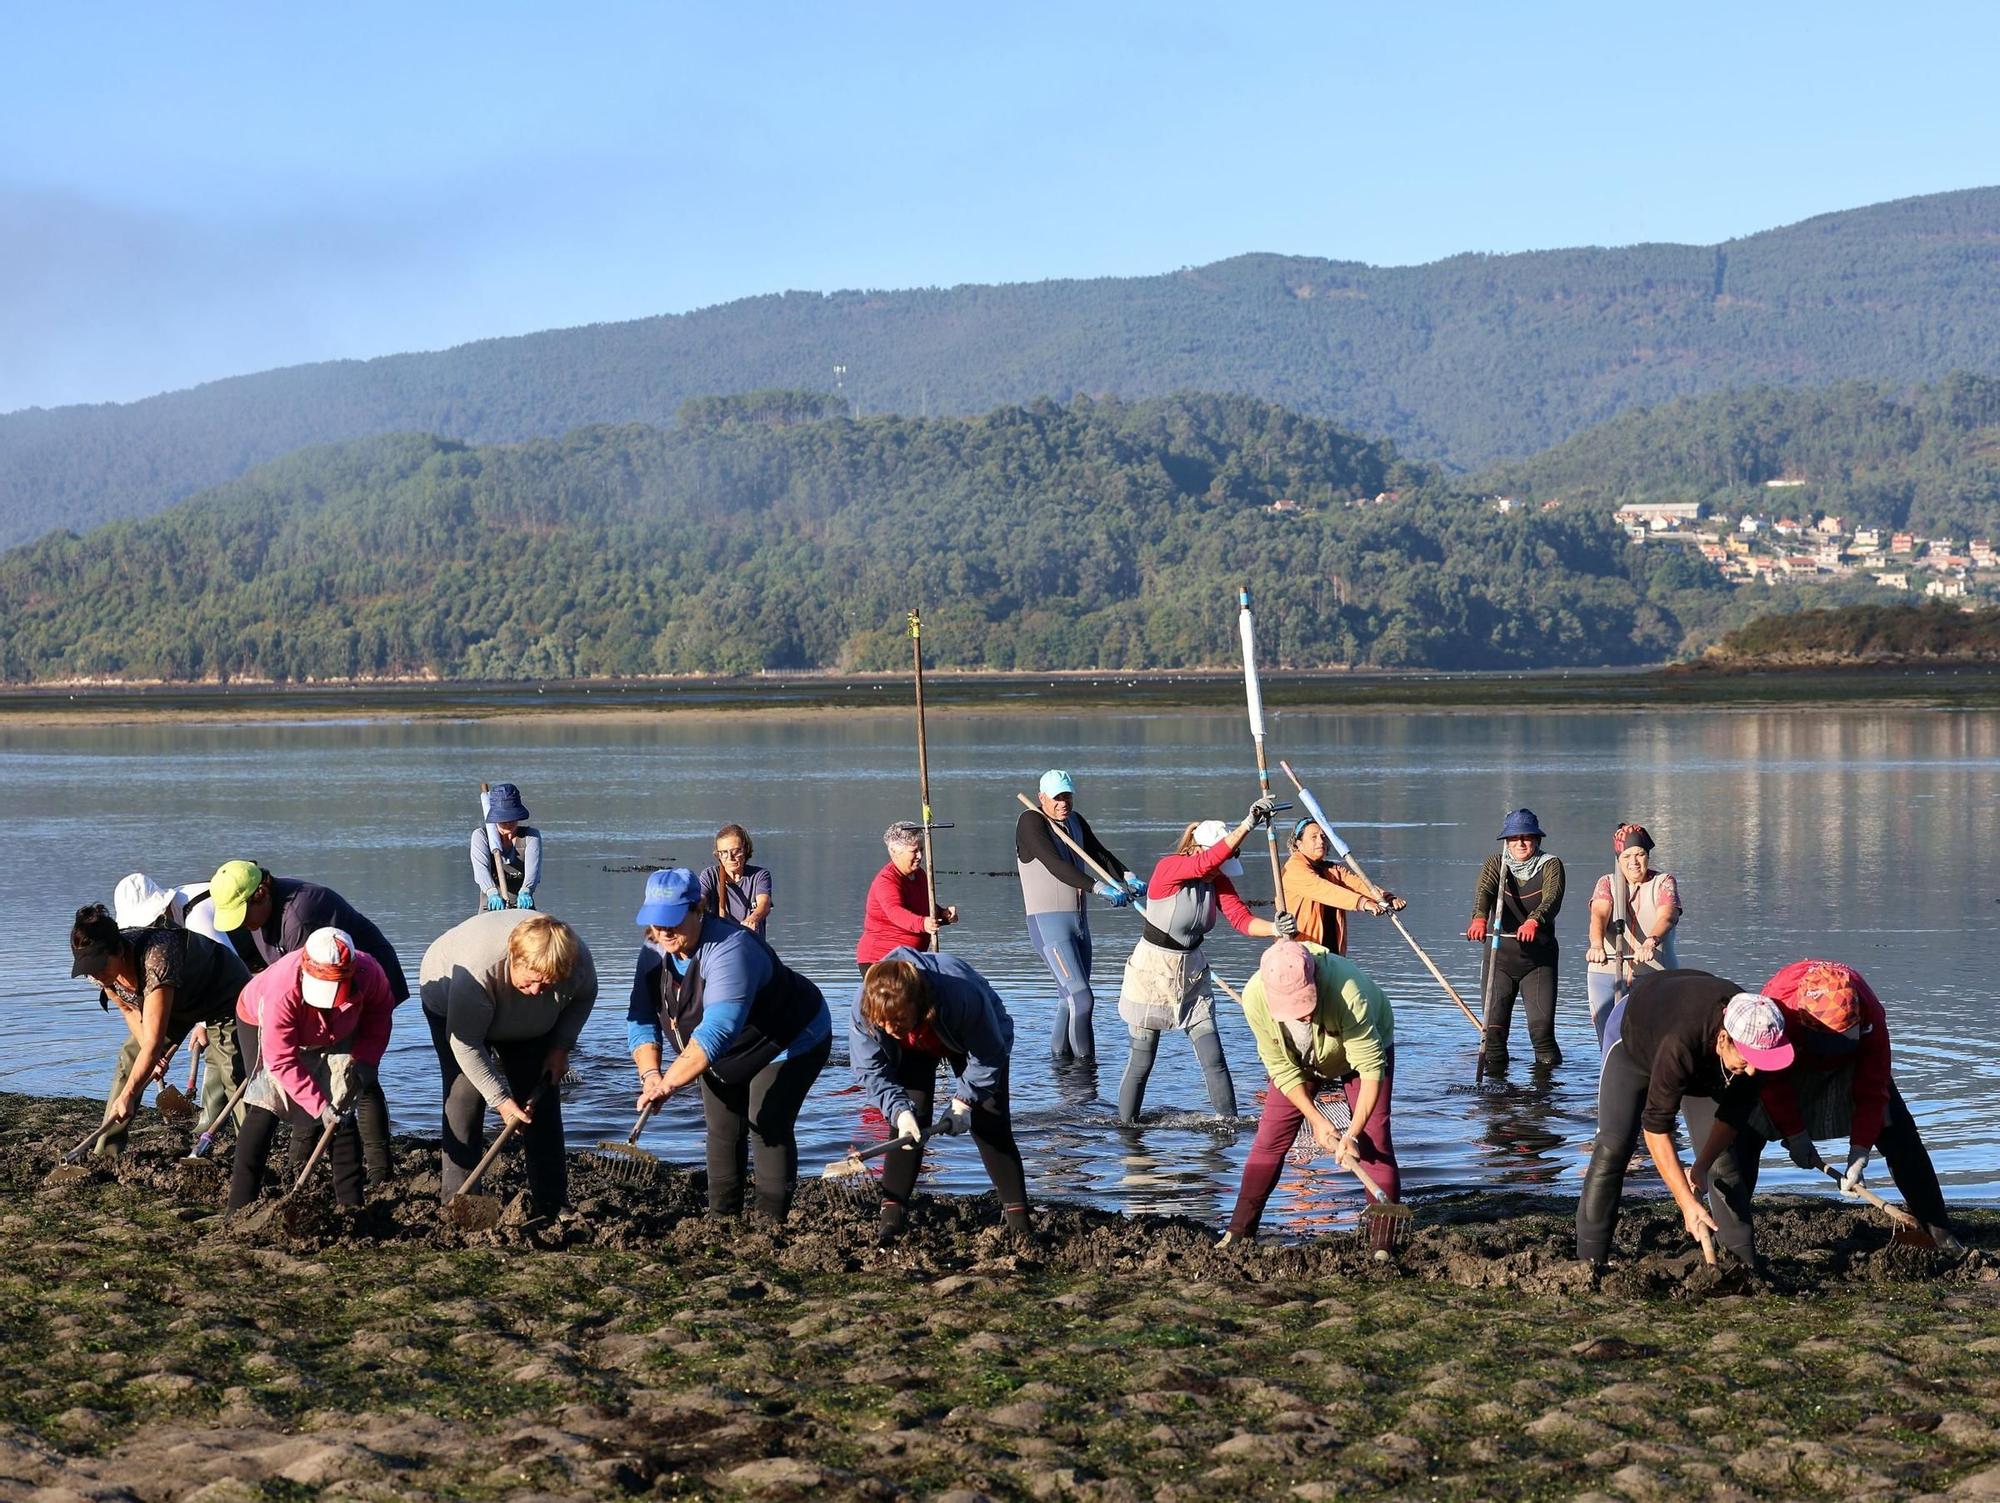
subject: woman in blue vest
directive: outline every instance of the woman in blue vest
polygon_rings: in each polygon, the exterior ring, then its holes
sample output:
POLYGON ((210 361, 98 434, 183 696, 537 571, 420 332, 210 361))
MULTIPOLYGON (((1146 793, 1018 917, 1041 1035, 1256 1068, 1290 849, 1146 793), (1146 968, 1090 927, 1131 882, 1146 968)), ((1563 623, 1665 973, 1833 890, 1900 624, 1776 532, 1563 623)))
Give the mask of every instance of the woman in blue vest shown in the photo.
POLYGON ((640 1077, 639 1110, 664 1100, 699 1077, 705 1114, 710 1213, 736 1216, 743 1208, 746 1171, 754 1158, 755 1206, 762 1215, 781 1222, 788 1213, 797 1180, 796 1120, 804 1098, 830 1056, 831 1014, 817 985, 785 965, 764 941, 735 921, 701 910, 698 875, 685 868, 651 874, 636 920, 645 932, 628 1011, 628 1044, 640 1077), (676 1053, 663 1069, 662 1052, 669 1043, 676 1053))

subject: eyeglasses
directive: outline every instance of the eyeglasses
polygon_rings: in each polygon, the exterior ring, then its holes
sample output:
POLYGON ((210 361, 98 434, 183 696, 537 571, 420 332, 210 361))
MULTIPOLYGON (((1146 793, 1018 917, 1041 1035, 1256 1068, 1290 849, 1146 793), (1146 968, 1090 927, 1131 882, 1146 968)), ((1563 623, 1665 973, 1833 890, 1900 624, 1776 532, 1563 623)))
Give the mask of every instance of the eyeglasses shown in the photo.
POLYGON ((720 858, 726 858, 740 857, 746 854, 744 848, 739 846, 730 848, 716 847, 715 854, 720 858))

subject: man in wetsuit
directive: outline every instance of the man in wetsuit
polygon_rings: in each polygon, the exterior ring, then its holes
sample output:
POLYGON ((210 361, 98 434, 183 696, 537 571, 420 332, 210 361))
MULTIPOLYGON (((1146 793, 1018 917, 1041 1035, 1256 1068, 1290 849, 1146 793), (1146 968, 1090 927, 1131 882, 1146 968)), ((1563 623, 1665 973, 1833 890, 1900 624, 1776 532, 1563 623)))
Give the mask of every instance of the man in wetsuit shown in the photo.
POLYGON ((1092 942, 1084 899, 1093 891, 1120 908, 1145 893, 1144 883, 1099 840, 1074 805, 1074 783, 1068 772, 1052 768, 1039 779, 1039 810, 1023 809, 1016 831, 1016 857, 1030 939, 1048 967, 1062 995, 1054 1020, 1050 1051, 1057 1062, 1093 1062, 1095 1055, 1091 977, 1092 942), (1106 872, 1123 874, 1122 886, 1095 880, 1078 856, 1056 833, 1058 826, 1106 872))

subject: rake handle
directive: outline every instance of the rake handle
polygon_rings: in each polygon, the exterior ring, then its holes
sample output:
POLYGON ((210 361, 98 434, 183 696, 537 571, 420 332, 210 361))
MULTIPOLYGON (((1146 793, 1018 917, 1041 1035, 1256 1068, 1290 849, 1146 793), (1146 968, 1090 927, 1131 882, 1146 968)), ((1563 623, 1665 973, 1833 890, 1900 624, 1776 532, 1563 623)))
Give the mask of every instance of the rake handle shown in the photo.
MULTIPOLYGON (((1888 1215, 1891 1219, 1901 1224, 1914 1228, 1920 1224, 1915 1216, 1903 1208, 1889 1202, 1865 1185, 1859 1185, 1851 1193, 1888 1215)), ((1843 1177, 1840 1172, 1831 1166, 1822 1165, 1825 1174, 1837 1182, 1841 1181, 1843 1177)), ((1850 1193, 1843 1188, 1842 1195, 1850 1193)))
POLYGON ((330 1144, 332 1138, 339 1129, 345 1119, 344 1115, 336 1117, 335 1121, 324 1128, 299 1176, 281 1199, 280 1204, 288 1201, 302 1189, 330 1144))
POLYGON ((198 1158, 212 1141, 221 1124, 233 1111, 243 1098, 259 1072, 253 1070, 236 1088, 218 1112, 198 1134, 195 1146, 189 1156, 198 1158))

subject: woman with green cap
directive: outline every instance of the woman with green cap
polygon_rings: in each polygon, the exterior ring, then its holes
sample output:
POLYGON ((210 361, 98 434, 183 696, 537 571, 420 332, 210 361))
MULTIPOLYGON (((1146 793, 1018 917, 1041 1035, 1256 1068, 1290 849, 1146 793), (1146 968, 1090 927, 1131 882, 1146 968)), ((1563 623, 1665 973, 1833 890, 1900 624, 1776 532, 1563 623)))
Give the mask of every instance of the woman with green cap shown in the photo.
POLYGON ((1559 949, 1554 922, 1563 901, 1564 872, 1561 860, 1540 850, 1545 836, 1532 810, 1520 807, 1506 815, 1499 837, 1501 852, 1484 862, 1476 884, 1474 910, 1466 932, 1468 941, 1488 946, 1483 1058, 1487 1070, 1504 1069, 1508 1060, 1507 1042, 1517 996, 1523 1005, 1537 1067, 1552 1068, 1562 1062, 1554 1027, 1559 949))

